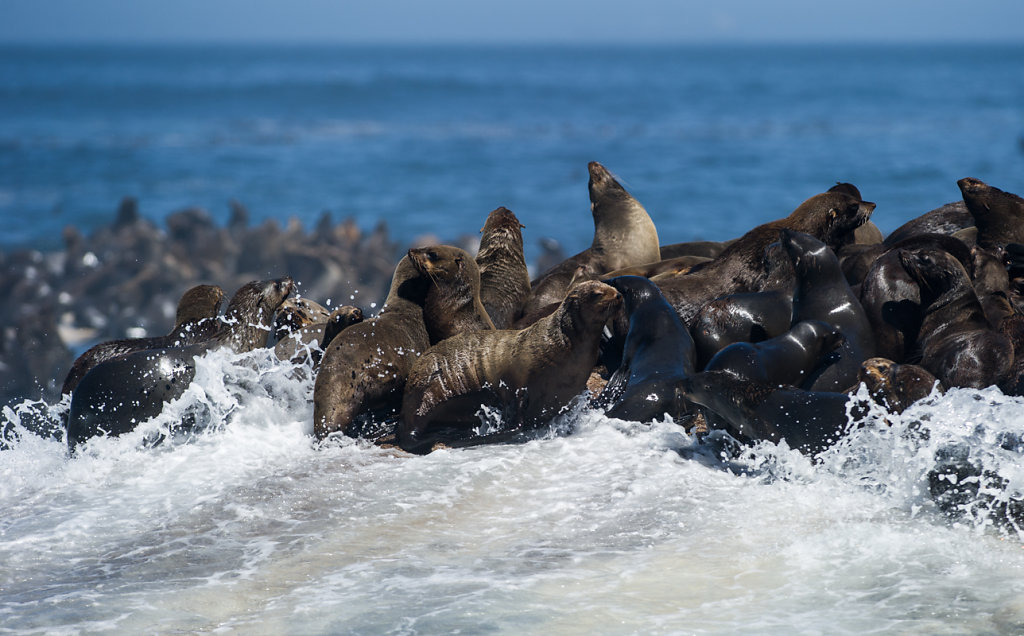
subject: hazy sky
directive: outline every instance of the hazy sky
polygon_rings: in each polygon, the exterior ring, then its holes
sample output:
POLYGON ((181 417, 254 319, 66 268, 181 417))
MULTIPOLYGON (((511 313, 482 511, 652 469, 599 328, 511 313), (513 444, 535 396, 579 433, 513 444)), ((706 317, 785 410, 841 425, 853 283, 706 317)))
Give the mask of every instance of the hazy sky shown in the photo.
POLYGON ((276 41, 297 42, 574 42, 595 43, 746 41, 836 41, 850 43, 876 41, 1024 41, 1024 0, 720 0, 697 2, 682 0, 455 0, 139 0, 0 0, 0 42, 276 41))

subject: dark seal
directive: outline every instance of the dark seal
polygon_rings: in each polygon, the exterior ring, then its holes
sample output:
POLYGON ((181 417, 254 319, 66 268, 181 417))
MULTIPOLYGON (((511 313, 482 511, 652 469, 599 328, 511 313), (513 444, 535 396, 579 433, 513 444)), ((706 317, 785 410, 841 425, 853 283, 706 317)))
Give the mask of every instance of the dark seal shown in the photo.
POLYGON ((806 320, 797 323, 784 334, 755 343, 747 342, 737 342, 722 349, 709 361, 704 370, 709 371, 727 371, 740 378, 767 384, 799 385, 807 374, 819 365, 823 356, 838 347, 844 339, 841 333, 836 327, 819 320, 806 320))
POLYGON ((210 338, 215 334, 219 323, 215 320, 224 296, 223 290, 217 285, 198 285, 187 290, 180 299, 177 307, 175 324, 172 330, 165 336, 114 340, 95 345, 76 359, 65 379, 62 389, 62 394, 70 394, 89 371, 101 362, 136 351, 173 346, 180 346, 197 343, 210 338))
POLYGON ((977 239, 978 245, 988 248, 1005 246, 1009 243, 1024 243, 1024 199, 1017 195, 989 185, 975 178, 964 178, 957 182, 968 210, 973 217, 978 230, 977 239))
POLYGON ((915 402, 930 395, 938 383, 938 390, 942 391, 943 387, 935 376, 919 365, 907 364, 900 364, 884 358, 876 357, 865 360, 862 364, 858 379, 865 385, 872 399, 894 414, 900 414, 915 402))
POLYGON ((117 436, 131 431, 139 424, 159 414, 166 403, 181 396, 190 384, 195 374, 195 358, 217 348, 228 347, 237 354, 266 346, 273 314, 295 286, 290 278, 248 283, 237 291, 230 301, 219 328, 213 337, 203 342, 183 347, 170 347, 138 351, 102 362, 86 374, 72 394, 67 426, 67 442, 72 450, 85 439, 103 434, 117 436))
POLYGON ((682 417, 692 410, 675 388, 680 380, 694 372, 695 348, 689 331, 652 281, 638 276, 621 276, 604 281, 621 293, 625 312, 629 322, 621 361, 596 401, 605 407, 607 416, 619 419, 646 422, 668 415, 674 418, 682 417))
POLYGON ((606 320, 621 306, 621 296, 613 287, 594 281, 587 281, 573 289, 555 312, 522 330, 493 330, 464 333, 448 339, 433 347, 418 360, 410 373, 403 398, 401 423, 398 429, 398 443, 405 450, 418 453, 429 452, 437 443, 465 445, 493 441, 538 425, 560 413, 572 399, 585 391, 587 381, 598 357, 601 334, 606 320), (481 413, 496 415, 484 418, 501 430, 477 434, 476 430, 483 427, 481 413))
POLYGON ((1012 344, 1009 338, 991 327, 965 269, 956 258, 947 252, 936 249, 921 249, 913 251, 900 250, 900 259, 908 274, 918 282, 921 290, 924 313, 918 339, 922 350, 921 365, 938 378, 947 388, 960 387, 982 388, 1000 383, 1010 372, 1013 363, 1012 344))
POLYGON ((843 437, 848 429, 865 412, 859 406, 850 404, 852 398, 846 393, 809 391, 797 388, 788 388, 754 382, 740 378, 726 371, 703 371, 683 380, 680 386, 685 397, 720 416, 712 421, 723 424, 730 435, 742 442, 751 443, 762 441, 777 443, 784 441, 792 448, 809 455, 815 455, 835 444, 843 437))

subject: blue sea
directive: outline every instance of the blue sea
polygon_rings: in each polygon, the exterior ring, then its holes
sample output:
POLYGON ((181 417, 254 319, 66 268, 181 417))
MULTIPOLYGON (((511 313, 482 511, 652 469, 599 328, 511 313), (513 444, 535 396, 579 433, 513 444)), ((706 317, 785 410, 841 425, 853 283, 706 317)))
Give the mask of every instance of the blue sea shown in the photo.
POLYGON ((174 211, 196 205, 225 221, 232 198, 247 206, 254 220, 300 218, 309 228, 325 210, 369 228, 384 219, 400 241, 431 233, 445 240, 477 232, 489 211, 504 204, 523 220, 528 252, 543 237, 557 238, 570 250, 588 246, 592 233, 587 194, 587 162, 597 160, 613 171, 652 214, 664 242, 730 238, 761 222, 784 216, 805 199, 840 181, 852 182, 878 206, 873 220, 885 231, 960 196, 955 180, 970 175, 1007 190, 1024 191, 1024 46, 936 45, 924 46, 870 45, 859 46, 439 47, 252 46, 0 48, 0 214, 6 223, 1 245, 59 246, 62 226, 73 224, 88 230, 109 222, 122 196, 137 196, 143 213, 158 222, 174 211))
MULTIPOLYGON (((821 634, 1024 634, 1024 528, 995 524, 988 510, 1024 498, 1024 461, 1005 442, 1024 429, 1024 401, 991 388, 934 394, 897 417, 875 407, 864 425, 814 462, 783 445, 764 444, 726 459, 716 444, 702 444, 670 421, 626 422, 576 404, 535 441, 410 456, 347 439, 319 447, 312 442, 312 375, 259 351, 241 356, 217 351, 197 360, 196 379, 181 398, 127 437, 94 439, 72 459, 63 444, 22 430, 41 416, 59 417, 68 404, 27 401, 3 408, 0 421, 26 434, 0 455, 0 633, 17 634, 821 634), (951 519, 938 510, 927 492, 937 450, 951 443, 964 444, 991 489, 951 519), (200 422, 194 435, 152 447, 144 440, 169 429, 186 410, 200 422)), ((369 228, 383 219, 398 240, 476 234, 490 209, 507 205, 523 222, 528 254, 547 236, 571 251, 588 245, 593 231, 586 188, 588 160, 604 163, 649 210, 663 242, 730 238, 789 211, 836 181, 853 182, 877 207, 874 220, 885 231, 960 196, 955 180, 970 175, 1009 191, 1024 192, 1024 46, 865 46, 536 47, 0 47, 0 247, 61 247, 61 228, 73 223, 87 232, 110 222, 122 196, 137 196, 143 214, 158 222, 184 207, 201 206, 223 223, 233 198, 247 205, 253 220, 298 218, 309 227, 325 210, 369 228)))

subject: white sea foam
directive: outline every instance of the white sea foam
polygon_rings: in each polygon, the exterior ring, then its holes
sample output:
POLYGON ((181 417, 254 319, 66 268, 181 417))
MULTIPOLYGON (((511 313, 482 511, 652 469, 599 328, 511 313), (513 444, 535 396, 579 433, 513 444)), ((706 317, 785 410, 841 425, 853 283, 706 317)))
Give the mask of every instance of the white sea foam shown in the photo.
POLYGON ((243 356, 215 352, 199 362, 195 384, 159 417, 120 439, 92 439, 78 456, 68 459, 63 442, 26 432, 43 415, 58 417, 67 405, 29 404, 3 414, 21 436, 0 458, 0 624, 14 632, 437 633, 866 633, 1010 633, 1024 629, 1024 537, 1013 528, 994 524, 981 505, 950 521, 928 496, 928 477, 938 448, 967 441, 973 458, 1003 479, 1002 497, 1019 496, 1024 474, 1019 451, 1007 450, 1006 435, 1021 430, 1021 400, 997 392, 961 390, 931 397, 897 418, 878 411, 818 462, 768 443, 726 459, 716 434, 703 445, 670 422, 630 423, 578 407, 560 420, 552 434, 524 444, 438 451, 420 458, 346 439, 318 446, 311 439, 311 377, 260 352, 243 356), (197 433, 145 444, 188 411, 201 424, 197 433))

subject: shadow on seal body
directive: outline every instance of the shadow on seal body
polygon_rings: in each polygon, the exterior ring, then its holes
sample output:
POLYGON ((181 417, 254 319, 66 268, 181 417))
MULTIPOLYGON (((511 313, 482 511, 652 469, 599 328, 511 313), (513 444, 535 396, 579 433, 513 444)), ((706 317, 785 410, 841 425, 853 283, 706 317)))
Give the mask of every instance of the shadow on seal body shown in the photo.
POLYGON ((604 281, 621 293, 625 312, 629 322, 620 366, 613 373, 597 400, 598 404, 606 407, 606 414, 610 417, 626 420, 646 422, 663 417, 666 413, 676 419, 692 412, 692 408, 678 393, 676 386, 681 379, 694 372, 695 348, 689 331, 652 281, 638 276, 621 276, 604 281))
POLYGON ((61 393, 70 394, 86 374, 97 365, 107 360, 141 350, 195 344, 213 337, 217 331, 219 323, 216 319, 225 292, 217 285, 197 285, 184 292, 178 303, 174 328, 166 335, 157 337, 125 339, 103 342, 92 347, 76 359, 65 379, 61 393))
POLYGON ((598 357, 602 329, 609 316, 621 306, 621 296, 613 287, 594 281, 586 281, 572 290, 556 311, 523 330, 494 330, 465 333, 450 338, 433 347, 418 360, 409 375, 402 402, 402 420, 398 430, 398 443, 405 450, 417 453, 428 453, 437 443, 461 446, 514 439, 521 433, 555 417, 576 397, 585 391, 587 380, 598 357))
POLYGON ((230 301, 219 329, 210 340, 184 347, 170 347, 138 351, 103 362, 86 374, 73 393, 67 422, 67 442, 71 450, 86 439, 102 434, 117 436, 131 431, 139 424, 159 414, 166 403, 181 396, 194 378, 196 357, 218 348, 229 347, 236 353, 243 353, 266 345, 273 314, 295 287, 290 277, 249 283, 238 290, 230 301))

